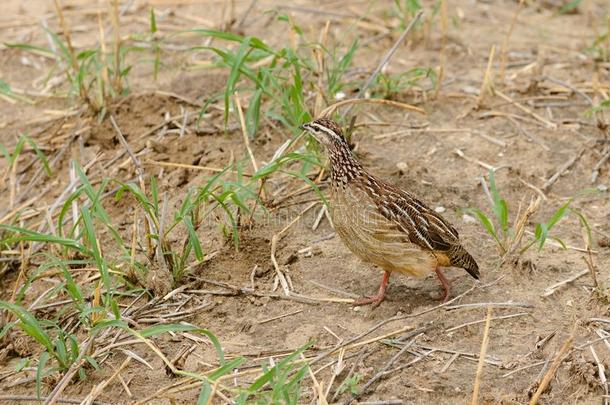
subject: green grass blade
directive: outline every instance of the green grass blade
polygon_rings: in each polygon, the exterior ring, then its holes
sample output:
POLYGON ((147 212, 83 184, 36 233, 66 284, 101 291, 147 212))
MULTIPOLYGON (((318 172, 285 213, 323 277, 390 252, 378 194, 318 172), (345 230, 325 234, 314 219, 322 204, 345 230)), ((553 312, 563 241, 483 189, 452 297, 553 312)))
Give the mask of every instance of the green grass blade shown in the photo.
POLYGON ((212 389, 209 383, 210 382, 203 380, 202 385, 197 401, 196 405, 207 405, 210 400, 212 389))
POLYGON ((258 129, 259 123, 261 101, 262 89, 258 88, 251 97, 246 113, 245 120, 247 132, 248 136, 252 139, 255 135, 258 129))
POLYGON ((190 217, 185 216, 183 220, 186 226, 187 230, 189 234, 189 242, 192 246, 195 253, 195 256, 198 261, 204 260, 204 254, 197 234, 195 230, 192 222, 190 217))
POLYGON ((37 232, 29 229, 17 227, 9 225, 4 225, 0 224, 0 228, 17 234, 21 234, 23 236, 16 236, 8 237, 2 240, 3 243, 11 244, 17 242, 26 241, 46 243, 56 244, 76 250, 86 255, 90 253, 88 249, 86 248, 76 240, 37 232))
POLYGON ((100 273, 105 289, 110 290, 111 286, 109 273, 106 262, 103 258, 98 244, 92 219, 88 207, 82 207, 81 211, 84 227, 84 235, 86 236, 93 258, 100 273))
POLYGON ((585 215, 580 211, 570 207, 570 211, 576 214, 579 219, 582 228, 584 228, 586 232, 588 246, 591 246, 593 242, 592 233, 592 231, 588 221, 585 215))
POLYGON ((56 55, 51 51, 45 48, 35 46, 27 44, 15 43, 3 43, 7 48, 18 49, 26 51, 35 54, 41 55, 41 56, 53 59, 57 59, 57 55, 56 55))
POLYGON ((235 56, 226 84, 224 95, 224 121, 225 127, 228 123, 229 112, 230 106, 230 98, 235 91, 235 87, 241 72, 241 68, 245 61, 251 49, 250 43, 251 37, 247 37, 241 44, 235 56))
POLYGON ((50 337, 42 327, 35 317, 25 309, 21 307, 6 301, 0 301, 0 309, 7 310, 15 315, 19 319, 20 323, 16 324, 28 335, 34 339, 45 348, 50 353, 54 354, 54 346, 50 337))
POLYGON ((34 101, 27 97, 21 95, 14 92, 9 85, 5 81, 1 80, 0 81, 0 94, 2 94, 11 99, 27 103, 32 105, 35 104, 34 101))
POLYGON ((8 150, 1 142, 0 145, 0 152, 2 152, 7 163, 7 166, 12 161, 10 152, 8 150))
POLYGON ((546 225, 549 231, 558 221, 564 217, 566 213, 572 202, 571 198, 557 210, 554 214, 549 220, 546 225))
POLYGON ((496 232, 495 228, 493 224, 490 220, 480 209, 476 208, 468 209, 468 212, 472 213, 478 220, 483 226, 489 235, 492 236, 499 246, 503 246, 499 239, 496 232))
POLYGON ((41 401, 41 395, 42 379, 44 376, 44 368, 46 364, 49 359, 49 353, 45 351, 41 353, 39 357, 38 364, 36 372, 36 398, 41 401))
POLYGON ((157 31, 157 27, 155 13, 154 8, 151 7, 150 10, 150 30, 152 34, 156 33, 157 31))
POLYGON ((48 161, 44 153, 40 150, 35 142, 30 138, 24 135, 23 135, 27 142, 32 148, 35 152, 38 158, 41 162, 47 175, 50 176, 52 175, 52 172, 48 163, 48 161))
POLYGON ((215 371, 207 376, 209 379, 213 381, 223 376, 232 372, 236 368, 243 363, 245 359, 241 357, 239 357, 229 361, 225 363, 219 368, 215 371))

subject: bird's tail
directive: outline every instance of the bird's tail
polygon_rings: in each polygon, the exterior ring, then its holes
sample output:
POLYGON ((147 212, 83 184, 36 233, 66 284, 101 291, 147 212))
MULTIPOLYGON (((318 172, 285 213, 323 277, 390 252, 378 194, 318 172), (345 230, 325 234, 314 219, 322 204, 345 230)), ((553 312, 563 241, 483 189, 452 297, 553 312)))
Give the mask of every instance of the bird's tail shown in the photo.
POLYGON ((451 261, 452 265, 465 269, 473 278, 478 279, 480 278, 480 274, 478 265, 473 257, 460 245, 454 245, 450 250, 448 255, 451 261))

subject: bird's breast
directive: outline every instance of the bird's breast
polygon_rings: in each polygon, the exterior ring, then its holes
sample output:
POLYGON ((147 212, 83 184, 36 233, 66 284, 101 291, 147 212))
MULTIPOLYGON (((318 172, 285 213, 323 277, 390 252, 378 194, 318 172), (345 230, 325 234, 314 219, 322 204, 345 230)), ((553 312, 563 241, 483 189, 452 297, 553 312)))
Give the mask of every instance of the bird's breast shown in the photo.
POLYGON ((434 269, 436 262, 433 255, 410 242, 408 236, 393 222, 384 217, 379 211, 374 201, 361 188, 349 187, 333 188, 330 201, 330 211, 335 230, 349 250, 363 260, 375 264, 388 271, 396 271, 417 276, 424 276, 434 269))

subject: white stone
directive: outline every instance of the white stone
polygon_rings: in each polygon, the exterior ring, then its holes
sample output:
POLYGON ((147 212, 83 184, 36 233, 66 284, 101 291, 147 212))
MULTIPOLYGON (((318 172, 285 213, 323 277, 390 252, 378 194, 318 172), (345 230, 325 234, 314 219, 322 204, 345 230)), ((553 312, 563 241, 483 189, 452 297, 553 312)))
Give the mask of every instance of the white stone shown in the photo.
POLYGON ((475 223, 476 221, 476 219, 472 216, 467 214, 463 214, 462 219, 463 222, 466 223, 475 223))

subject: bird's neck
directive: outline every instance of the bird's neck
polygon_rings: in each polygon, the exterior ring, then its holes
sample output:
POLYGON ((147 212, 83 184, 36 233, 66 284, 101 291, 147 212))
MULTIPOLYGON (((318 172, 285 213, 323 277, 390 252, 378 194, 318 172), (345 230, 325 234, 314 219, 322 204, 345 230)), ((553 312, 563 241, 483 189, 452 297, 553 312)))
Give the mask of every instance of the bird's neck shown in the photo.
POLYGON ((346 142, 344 145, 336 145, 329 149, 329 157, 331 164, 331 179, 333 186, 345 186, 352 181, 356 179, 364 174, 364 170, 362 166, 355 158, 352 154, 346 142))

